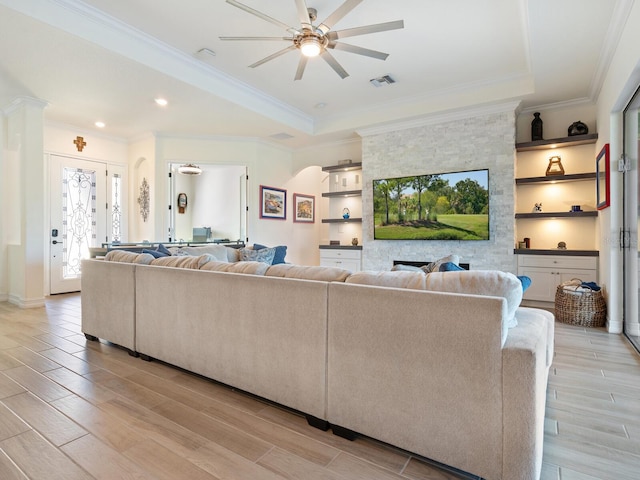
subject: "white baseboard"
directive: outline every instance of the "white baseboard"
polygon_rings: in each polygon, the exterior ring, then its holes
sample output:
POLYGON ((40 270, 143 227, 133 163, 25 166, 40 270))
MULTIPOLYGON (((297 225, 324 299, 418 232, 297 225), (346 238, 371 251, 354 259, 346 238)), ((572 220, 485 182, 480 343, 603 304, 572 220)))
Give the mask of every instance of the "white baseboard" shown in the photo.
POLYGON ((8 302, 17 306, 24 309, 45 307, 45 298, 24 299, 16 295, 9 295, 8 302))

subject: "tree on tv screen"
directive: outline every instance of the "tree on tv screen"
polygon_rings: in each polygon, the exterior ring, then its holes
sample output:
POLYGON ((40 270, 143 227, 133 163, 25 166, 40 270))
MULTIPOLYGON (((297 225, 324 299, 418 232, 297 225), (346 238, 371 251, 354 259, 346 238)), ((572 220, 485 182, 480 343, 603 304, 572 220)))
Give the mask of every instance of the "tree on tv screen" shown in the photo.
POLYGON ((434 174, 377 180, 373 181, 374 205, 374 239, 404 239, 485 240, 489 238, 489 209, 488 170, 473 172, 466 172, 458 174, 434 174))

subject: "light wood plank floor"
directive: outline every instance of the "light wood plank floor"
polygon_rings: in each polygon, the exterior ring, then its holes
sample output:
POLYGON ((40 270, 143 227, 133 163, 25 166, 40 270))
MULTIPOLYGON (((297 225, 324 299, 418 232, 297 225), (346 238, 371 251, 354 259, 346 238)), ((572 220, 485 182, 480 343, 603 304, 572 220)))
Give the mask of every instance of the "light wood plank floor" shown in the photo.
MULTIPOLYGON (((7 303, 0 303, 0 479, 147 479, 356 480, 393 479, 432 480, 475 478, 437 468, 414 456, 363 437, 351 442, 308 426, 301 416, 220 385, 158 362, 144 362, 109 344, 86 341, 80 330, 80 298, 78 294, 52 296, 44 309, 21 310, 7 303)), ((623 337, 596 330, 557 324, 556 354, 549 382, 543 475, 543 480, 640 479, 640 358, 623 337)))

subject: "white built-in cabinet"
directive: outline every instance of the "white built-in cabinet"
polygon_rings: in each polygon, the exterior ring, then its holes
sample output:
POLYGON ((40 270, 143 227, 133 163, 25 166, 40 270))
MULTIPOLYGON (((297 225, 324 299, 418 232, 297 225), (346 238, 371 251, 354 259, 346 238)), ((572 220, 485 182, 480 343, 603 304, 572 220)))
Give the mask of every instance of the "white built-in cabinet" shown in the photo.
POLYGON ((557 285, 576 278, 585 281, 597 281, 598 273, 597 269, 598 257, 594 256, 537 255, 520 254, 518 258, 518 274, 530 277, 532 281, 531 286, 524 292, 524 300, 547 302, 554 302, 557 285))
POLYGON ((544 302, 554 302, 557 285, 573 278, 598 282, 598 251, 596 247, 596 237, 598 212, 596 206, 595 144, 597 140, 597 133, 516 144, 516 208, 515 219, 516 231, 515 252, 518 258, 518 274, 529 276, 533 282, 524 295, 525 300, 544 302), (565 174, 547 175, 546 170, 552 157, 559 157, 565 174), (521 248, 525 238, 529 239, 529 248, 521 248), (542 204, 542 212, 535 211, 535 203, 542 204), (580 211, 572 211, 572 205, 580 205, 580 211), (557 248, 560 242, 566 243, 566 249, 557 248))
POLYGON ((328 185, 327 191, 322 194, 324 200, 323 204, 322 221, 328 228, 326 235, 328 238, 325 244, 320 245, 320 265, 325 266, 331 266, 344 268, 355 272, 361 270, 362 240, 362 164, 358 162, 346 162, 340 164, 321 168, 324 172, 328 173, 327 181, 328 185))

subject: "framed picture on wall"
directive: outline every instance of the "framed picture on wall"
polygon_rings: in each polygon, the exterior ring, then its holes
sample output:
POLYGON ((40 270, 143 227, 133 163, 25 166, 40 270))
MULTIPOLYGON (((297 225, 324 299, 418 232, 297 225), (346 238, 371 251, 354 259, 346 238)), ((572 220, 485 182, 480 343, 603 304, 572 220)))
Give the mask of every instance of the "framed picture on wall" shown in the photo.
POLYGON ((294 193, 293 197, 294 201, 294 222, 305 223, 314 223, 315 219, 315 197, 310 195, 294 193))
POLYGON ((260 218, 273 219, 286 219, 286 190, 260 185, 260 218))
POLYGON ((605 144, 596 158, 596 201, 597 209, 601 210, 608 207, 610 204, 610 169, 609 144, 605 144))

